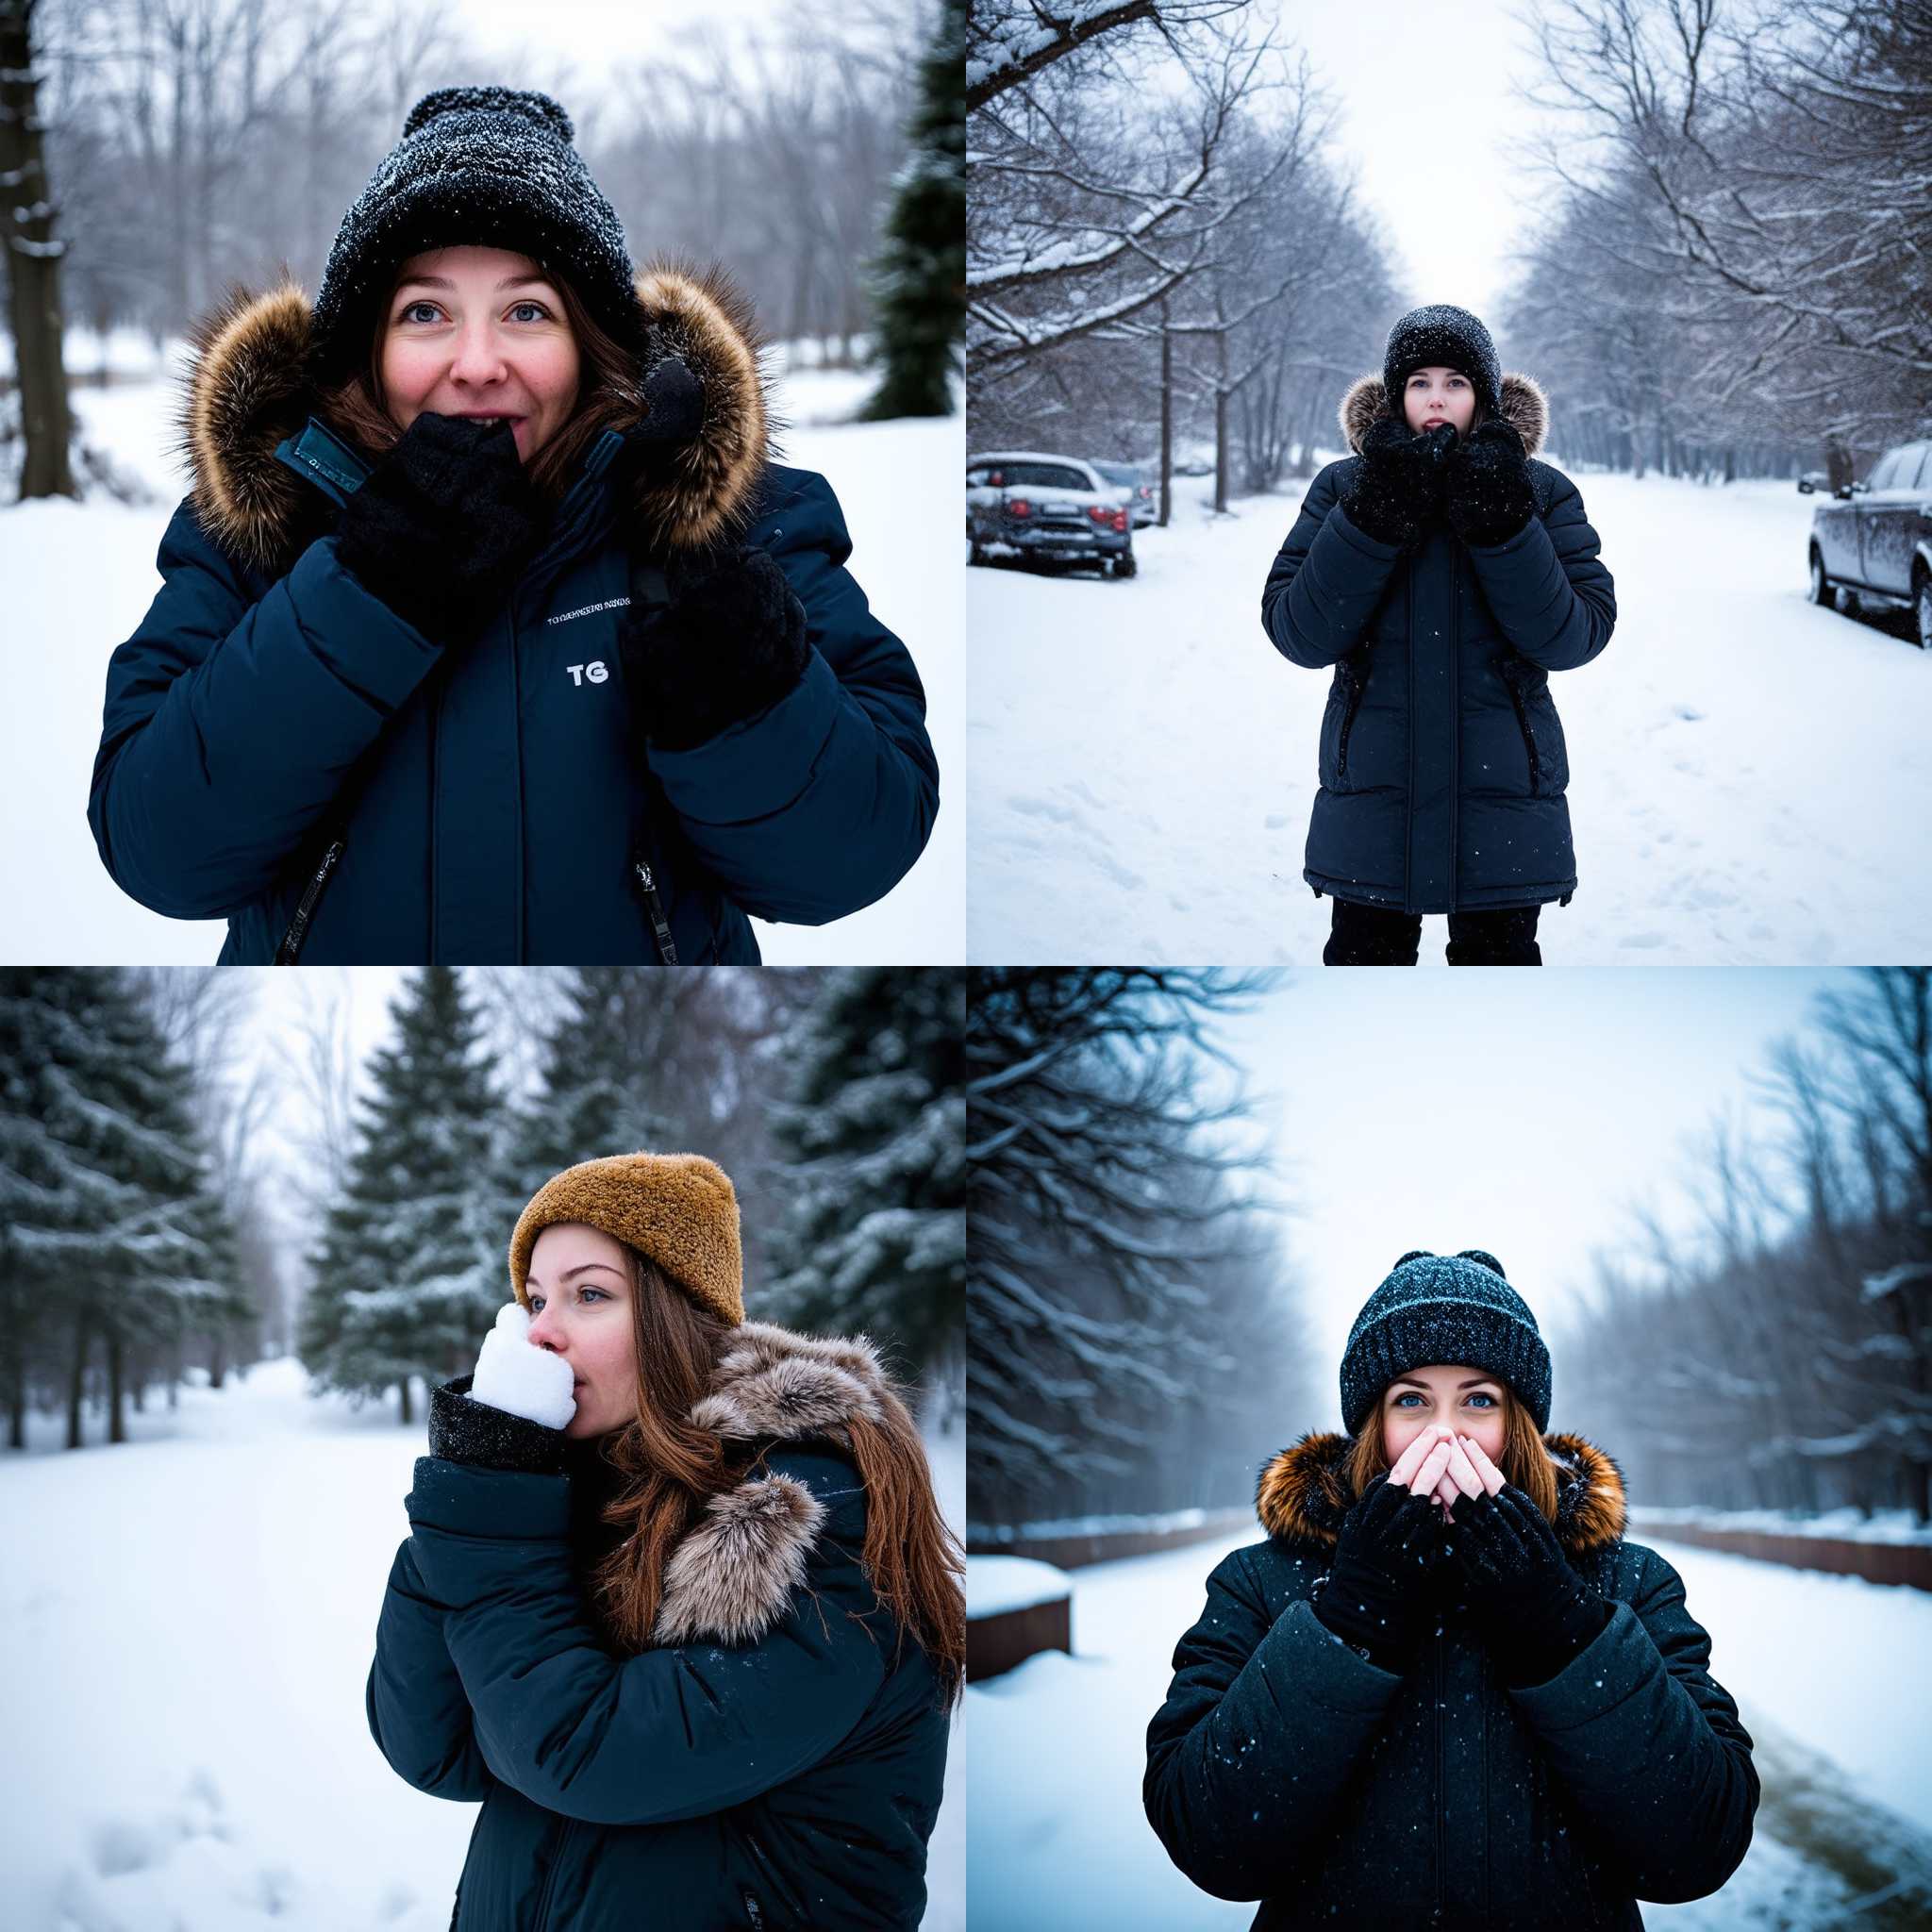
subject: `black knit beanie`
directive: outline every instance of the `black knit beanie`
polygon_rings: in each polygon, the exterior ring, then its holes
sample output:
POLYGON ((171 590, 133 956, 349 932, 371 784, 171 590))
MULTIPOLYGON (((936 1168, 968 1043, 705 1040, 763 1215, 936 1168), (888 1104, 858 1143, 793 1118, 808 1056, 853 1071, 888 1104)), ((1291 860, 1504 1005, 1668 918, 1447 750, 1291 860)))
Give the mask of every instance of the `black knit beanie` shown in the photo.
POLYGON ((1531 1310, 1506 1279, 1501 1263, 1482 1250, 1468 1250, 1449 1258, 1416 1250, 1405 1255, 1361 1309, 1352 1328, 1341 1365, 1341 1396, 1345 1429, 1356 1435, 1394 1378, 1423 1365, 1450 1364, 1482 1369, 1505 1382, 1532 1416, 1540 1432, 1547 1430, 1552 1387, 1551 1360, 1531 1310))
POLYGON ((1399 422, 1406 422, 1401 400, 1407 378, 1419 368, 1437 366, 1457 369, 1471 379, 1487 416, 1499 414, 1501 373, 1499 359, 1488 329, 1474 314, 1456 306, 1440 304, 1416 308, 1396 322, 1387 338, 1383 376, 1389 411, 1399 422))
POLYGON ((495 246, 530 256, 571 283, 602 328, 629 349, 641 346, 632 269, 621 225, 573 146, 574 125, 562 107, 543 93, 496 87, 438 89, 420 99, 407 119, 401 141, 384 158, 342 220, 314 308, 308 353, 311 379, 327 387, 360 368, 375 332, 375 305, 383 300, 400 264, 421 251, 460 244, 495 246))

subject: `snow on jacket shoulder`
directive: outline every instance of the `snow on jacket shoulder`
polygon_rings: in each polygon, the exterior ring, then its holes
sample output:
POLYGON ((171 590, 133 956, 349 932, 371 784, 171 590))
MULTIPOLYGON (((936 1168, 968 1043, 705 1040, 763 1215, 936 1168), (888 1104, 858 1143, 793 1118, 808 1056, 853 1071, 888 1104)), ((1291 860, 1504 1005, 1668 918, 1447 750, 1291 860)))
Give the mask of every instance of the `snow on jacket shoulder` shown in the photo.
POLYGON ((652 341, 675 343, 705 391, 707 430, 684 482, 614 484, 609 468, 634 421, 621 420, 595 442, 504 608, 475 641, 447 652, 364 590, 337 558, 335 521, 370 466, 317 419, 300 375, 308 304, 293 288, 241 302, 204 324, 183 415, 196 482, 164 534, 157 561, 164 583, 140 627, 113 654, 88 816, 105 864, 126 892, 164 915, 229 920, 224 963, 270 961, 313 879, 324 876, 301 948, 302 963, 655 962, 663 957, 634 861, 647 862, 678 961, 757 960, 749 915, 810 924, 844 916, 888 892, 923 851, 938 807, 938 777, 920 681, 905 645, 876 618, 845 565, 853 547, 836 497, 824 476, 770 461, 762 378, 726 286, 658 270, 637 283, 652 341), (636 743, 618 644, 636 558, 726 537, 771 553, 806 608, 810 653, 804 679, 774 705, 687 751, 636 743))
POLYGON ((1338 1434, 1310 1434, 1272 1460, 1261 1475, 1258 1510, 1270 1540, 1232 1553, 1209 1575, 1205 1613, 1178 1643, 1168 1698, 1150 1724, 1143 1797, 1148 1819, 1180 1871, 1215 1896, 1261 1902, 1257 1929, 1383 1924, 1434 1911, 1441 1923, 1531 1928, 1557 1924, 1640 1928, 1635 1899, 1684 1902, 1719 1890, 1746 1854, 1759 1791, 1749 1739, 1730 1696, 1708 1672, 1710 1640, 1689 1613, 1680 1577, 1657 1553, 1624 1541, 1624 1490, 1613 1461, 1581 1436, 1546 1436, 1560 1478, 1556 1531, 1573 1565, 1615 1604, 1605 1632, 1547 1684, 1506 1689, 1461 1606, 1449 1603, 1412 1671, 1398 1678, 1337 1641, 1312 1613, 1311 1586, 1327 1573, 1347 1498, 1340 1474, 1352 1443, 1338 1434))
MULTIPOLYGON (((1342 509, 1358 455, 1327 465, 1314 478, 1264 584, 1261 620, 1272 643, 1292 664, 1333 672, 1317 754, 1319 784, 1307 841, 1304 877, 1318 892, 1426 914, 1565 901, 1577 886, 1567 792, 1568 749, 1549 688, 1549 674, 1586 665, 1606 648, 1615 624, 1614 587, 1574 483, 1536 457, 1547 429, 1548 402, 1535 382, 1512 372, 1501 383, 1501 413, 1524 438, 1537 508, 1523 530, 1498 546, 1467 546, 1443 524, 1433 525, 1412 555, 1360 532, 1342 509)), ((1352 384, 1340 412, 1352 449, 1385 408, 1379 375, 1352 384)))
MULTIPOLYGON (((714 1383, 709 1413, 724 1400, 746 1422, 721 1432, 764 1444, 754 1469, 687 1532, 667 1561, 657 1646, 628 1657, 612 1653, 587 1610, 582 1584, 602 1530, 595 1507, 611 1491, 592 1445, 570 1445, 567 1474, 541 1474, 425 1456, 407 1502, 413 1533, 398 1554, 384 1604, 366 1698, 372 1732, 391 1766, 417 1789, 482 1805, 460 1881, 455 1932, 642 1932, 645 1927, 916 1927, 924 1911, 926 1848, 941 1801, 948 1727, 933 1666, 909 1637, 903 1646, 860 1569, 867 1499, 836 1422, 798 1434, 801 1390, 851 1409, 854 1367, 870 1349, 747 1323, 714 1383)), ((467 1404, 466 1379, 436 1392, 439 1402, 467 1404)))

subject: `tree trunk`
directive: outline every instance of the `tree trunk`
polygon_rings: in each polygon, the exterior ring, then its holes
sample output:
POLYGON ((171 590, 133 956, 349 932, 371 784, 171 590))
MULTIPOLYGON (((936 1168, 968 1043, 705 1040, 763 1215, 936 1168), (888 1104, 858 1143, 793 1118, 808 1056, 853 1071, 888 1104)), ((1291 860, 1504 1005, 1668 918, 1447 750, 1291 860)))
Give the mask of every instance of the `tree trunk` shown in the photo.
POLYGON ((399 1386, 400 1399, 400 1422, 407 1426, 413 1423, 412 1393, 409 1379, 407 1375, 402 1378, 399 1386))
POLYGON ((70 1374, 67 1449, 76 1449, 83 1446, 82 1411, 85 1379, 92 1331, 85 1321, 80 1321, 75 1327, 70 1374))
POLYGON ((126 1442, 124 1411, 124 1341, 119 1329, 109 1329, 108 1341, 108 1441, 115 1444, 126 1442))
POLYGON ((1173 404, 1172 339, 1167 330, 1167 305, 1164 298, 1161 305, 1160 442, 1159 450, 1160 499, 1157 526, 1164 528, 1170 525, 1173 469, 1173 404))
POLYGON ((37 111, 37 80, 32 62, 30 25, 34 0, 0 0, 0 245, 6 246, 9 325, 13 340, 24 451, 19 497, 77 496, 69 461, 72 423, 62 352, 60 262, 66 243, 55 238, 56 206, 44 162, 43 124, 37 111))

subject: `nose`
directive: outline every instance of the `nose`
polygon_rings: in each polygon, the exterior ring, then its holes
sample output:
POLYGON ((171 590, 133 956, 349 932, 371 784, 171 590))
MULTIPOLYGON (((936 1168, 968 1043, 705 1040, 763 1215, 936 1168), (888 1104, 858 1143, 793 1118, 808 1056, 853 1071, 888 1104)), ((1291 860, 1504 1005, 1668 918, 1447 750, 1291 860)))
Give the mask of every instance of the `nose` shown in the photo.
POLYGON ((476 388, 500 380, 507 375, 507 364, 492 330, 488 324, 473 324, 465 326, 458 339, 450 373, 453 380, 476 388))
POLYGON ((533 1317, 528 1332, 528 1340, 532 1344, 556 1352, 558 1346, 560 1324, 551 1322, 548 1304, 545 1308, 533 1317))

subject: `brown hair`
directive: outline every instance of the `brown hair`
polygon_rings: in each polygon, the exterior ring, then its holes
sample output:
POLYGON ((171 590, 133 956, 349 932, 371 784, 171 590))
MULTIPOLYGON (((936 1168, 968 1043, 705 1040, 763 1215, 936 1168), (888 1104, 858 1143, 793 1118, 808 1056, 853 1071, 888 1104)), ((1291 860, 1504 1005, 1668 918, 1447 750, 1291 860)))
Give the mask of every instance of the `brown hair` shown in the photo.
MULTIPOLYGON (((635 421, 643 411, 637 360, 597 324, 573 285, 540 258, 529 257, 557 291, 580 358, 577 399, 566 423, 527 462, 528 479, 541 500, 553 508, 559 502, 583 456, 607 426, 635 421)), ((403 276, 400 264, 377 310, 366 368, 320 398, 316 412, 329 427, 375 460, 400 441, 402 430, 389 410, 381 375, 381 355, 393 297, 403 276)))
MULTIPOLYGON (((1507 1480, 1525 1491, 1547 1519, 1554 1521, 1557 1497, 1555 1465, 1531 1415, 1507 1386, 1499 1380, 1505 1425, 1504 1443, 1497 1466, 1507 1480)), ((1375 1409, 1357 1432, 1342 1471, 1352 1498, 1359 1498, 1371 1482, 1392 1467, 1385 1452, 1385 1389, 1378 1397, 1375 1409)))
MULTIPOLYGON (((649 1649, 661 1598, 663 1564, 710 1498, 736 1486, 761 1456, 733 1460, 722 1437, 689 1422, 689 1412, 710 1389, 715 1364, 731 1345, 732 1328, 682 1292, 649 1257, 623 1242, 632 1283, 637 1401, 634 1418, 604 1441, 601 1453, 628 1481, 601 1512, 606 1524, 630 1532, 598 1565, 590 1585, 594 1609, 611 1642, 627 1655, 649 1649)), ((867 1525, 860 1568, 899 1631, 894 1662, 908 1633, 931 1659, 940 1676, 946 1708, 958 1703, 963 1688, 965 1635, 963 1551, 938 1509, 923 1442, 902 1397, 889 1382, 881 1393, 879 1421, 854 1418, 843 1429, 866 1491, 867 1525)))

